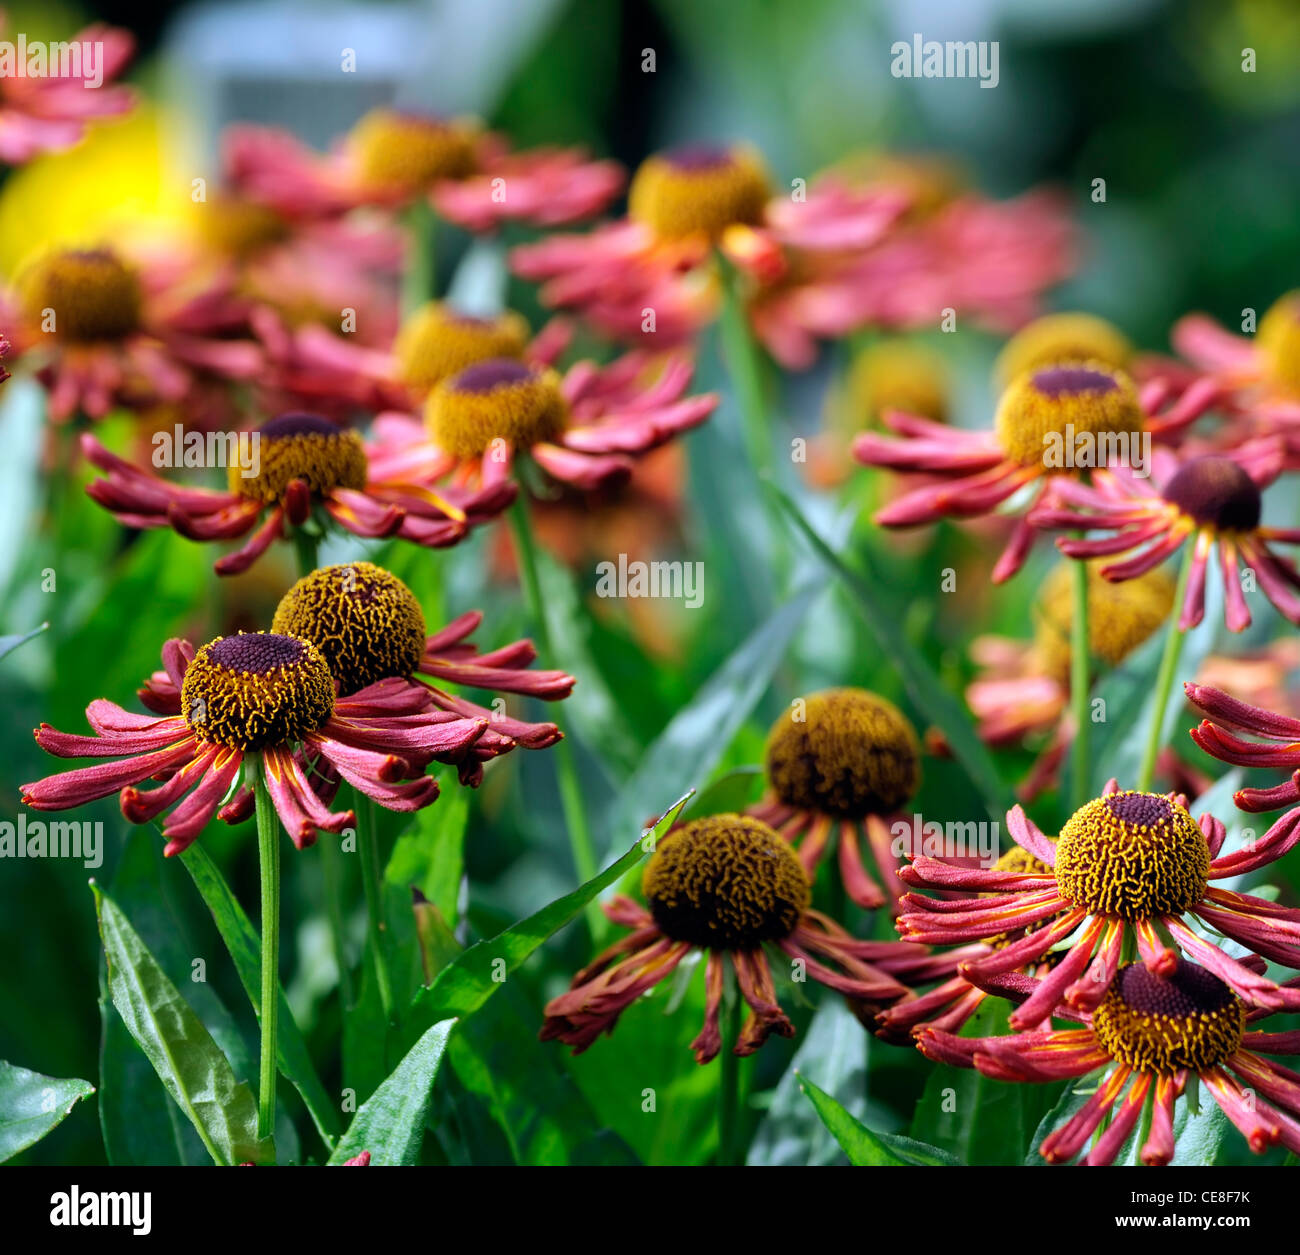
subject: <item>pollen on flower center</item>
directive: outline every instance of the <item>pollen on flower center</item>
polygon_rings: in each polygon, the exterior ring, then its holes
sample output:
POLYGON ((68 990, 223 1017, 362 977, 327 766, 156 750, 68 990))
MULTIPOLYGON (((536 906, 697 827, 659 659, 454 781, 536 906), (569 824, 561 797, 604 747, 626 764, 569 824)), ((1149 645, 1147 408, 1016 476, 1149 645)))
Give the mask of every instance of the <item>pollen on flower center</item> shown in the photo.
POLYGON ((404 323, 394 345, 399 380, 411 387, 424 392, 475 363, 492 358, 521 358, 528 342, 529 330, 526 321, 517 313, 507 311, 493 318, 482 318, 460 313, 442 302, 431 302, 415 311, 404 323))
POLYGON ((271 631, 309 640, 320 651, 339 686, 340 696, 346 696, 387 677, 408 677, 415 672, 422 656, 427 634, 423 611, 408 587, 393 574, 366 561, 323 567, 297 581, 278 604, 271 631))
POLYGON ((1283 296, 1268 310, 1260 321, 1256 337, 1257 347, 1263 358, 1269 379, 1281 390, 1292 396, 1300 396, 1300 292, 1290 292, 1283 296))
POLYGON ((349 136, 349 145, 355 155, 362 178, 370 183, 413 191, 445 178, 463 178, 473 172, 476 160, 473 129, 463 124, 385 109, 378 109, 369 113, 356 124, 349 136))
POLYGON ((843 687, 814 695, 778 719, 769 732, 765 757, 768 780, 780 800, 788 805, 821 812, 840 818, 859 819, 871 813, 888 813, 913 795, 919 783, 919 741, 910 723, 893 704, 870 692, 843 687))
POLYGON ((1208 456, 1191 460, 1177 471, 1163 490, 1162 496, 1186 515, 1219 531, 1251 531, 1259 526, 1262 508, 1262 498, 1258 486, 1238 463, 1226 457, 1208 456))
POLYGON ((700 237, 716 243, 728 226, 758 224, 770 192, 767 174, 756 154, 742 147, 691 146, 648 158, 637 170, 628 192, 628 215, 646 226, 658 239, 673 240, 700 237))
POLYGON ((337 488, 362 489, 367 480, 367 459, 360 436, 318 415, 295 413, 272 418, 258 429, 256 464, 246 466, 234 459, 227 472, 231 491, 244 498, 272 503, 282 502, 289 483, 296 479, 304 481, 316 496, 337 488))
MULTIPOLYGON (((1160 568, 1126 581, 1112 582, 1101 576, 1100 569, 1109 559, 1088 562, 1088 620, 1090 653, 1114 667, 1151 636, 1169 616, 1174 601, 1175 583, 1166 571, 1160 568)), ((1037 616, 1034 644, 1044 672, 1064 682, 1070 671, 1071 647, 1073 559, 1058 564, 1048 575, 1036 604, 1037 616)))
POLYGON ((1125 367, 1132 355, 1131 344, 1113 325, 1104 319, 1084 313, 1057 313, 1036 319, 1011 337, 998 356, 994 374, 1004 386, 1024 373, 1069 362, 1093 361, 1114 369, 1125 367))
POLYGON ((548 368, 535 368, 517 359, 495 358, 474 364, 436 386, 428 397, 425 414, 426 426, 434 442, 449 453, 466 459, 481 456, 498 439, 514 450, 557 439, 567 424, 567 405, 562 395, 558 374, 548 368))
POLYGON ((34 263, 21 277, 18 284, 25 316, 29 322, 68 341, 80 343, 121 339, 140 326, 143 295, 136 272, 110 249, 59 251, 34 263))
POLYGON ((1131 451, 1127 437, 1139 434, 1144 423, 1135 386, 1127 374, 1096 360, 1055 364, 1020 375, 1005 389, 994 420, 998 444, 1009 458, 1023 466, 1062 469, 1077 466, 1094 468, 1128 460, 1131 451), (1080 435, 1088 441, 1087 448, 1079 448, 1080 435))
POLYGON ((1202 899, 1207 888, 1210 857, 1205 835, 1185 808, 1165 796, 1128 790, 1097 798, 1075 812, 1061 830, 1056 849, 1055 875, 1059 891, 1071 902, 1095 914, 1115 916, 1130 922, 1183 913, 1202 899))
POLYGON ((669 938, 712 949, 745 950, 790 936, 810 901, 810 889, 803 868, 790 846, 769 826, 749 817, 726 813, 688 823, 662 837, 643 874, 643 891, 657 925, 669 938))
POLYGON ((192 732, 202 740, 236 749, 253 750, 292 744, 324 725, 334 709, 334 686, 326 661, 313 643, 295 636, 266 633, 242 634, 219 638, 198 649, 186 672, 181 693, 181 711, 192 732))
POLYGON ((1183 1069, 1201 1073, 1227 1060, 1240 1046, 1245 1022, 1245 1005, 1221 979, 1205 969, 1180 958, 1173 973, 1165 979, 1152 973, 1142 962, 1120 968, 1092 1019, 1093 1028, 1102 1046, 1115 1059, 1139 1071, 1168 1075, 1183 1069))

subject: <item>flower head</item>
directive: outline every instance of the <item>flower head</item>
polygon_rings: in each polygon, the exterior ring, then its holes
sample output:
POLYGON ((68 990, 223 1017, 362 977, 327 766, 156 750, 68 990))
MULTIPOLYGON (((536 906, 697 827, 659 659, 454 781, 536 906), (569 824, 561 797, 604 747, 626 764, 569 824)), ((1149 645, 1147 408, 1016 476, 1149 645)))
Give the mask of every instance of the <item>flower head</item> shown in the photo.
POLYGON ((1043 1140, 1039 1152, 1051 1162, 1071 1162, 1095 1136, 1084 1162, 1091 1167, 1113 1163, 1149 1103, 1153 1116, 1138 1152, 1144 1165, 1167 1165, 1175 1154, 1174 1107, 1193 1076, 1198 1079, 1257 1154, 1276 1144, 1300 1151, 1300 1076, 1262 1056, 1297 1053, 1296 1033, 1255 1031, 1250 1022, 1258 1018, 1223 980, 1205 968, 1179 958, 1160 972, 1140 962, 1118 968, 1092 1012, 1079 1015, 1085 1027, 1067 1030, 1048 1029, 990 1038, 961 1038, 941 1029, 923 1028, 917 1041, 924 1054, 939 1062, 973 1067, 993 1078, 1015 1082, 1069 1081, 1107 1070, 1082 1108, 1043 1140))
POLYGON ((890 972, 904 971, 926 956, 922 947, 855 941, 829 918, 809 909, 810 886, 798 857, 774 830, 752 817, 724 813, 680 825, 661 838, 642 875, 646 907, 620 896, 606 908, 611 919, 634 930, 575 976, 569 991, 548 1003, 541 1039, 559 1039, 580 1053, 613 1028, 622 1012, 643 993, 667 978, 692 951, 707 950, 705 1026, 692 1045, 698 1063, 709 1063, 723 1047, 719 1016, 725 980, 724 963, 729 959, 751 1014, 732 1050, 739 1056, 755 1052, 773 1032, 789 1038, 795 1030, 779 1004, 766 948, 771 947, 802 963, 808 975, 861 1005, 880 1006, 906 996, 909 990, 890 972))
POLYGON ((764 758, 770 793, 749 812, 770 825, 797 846, 806 873, 812 880, 834 832, 837 836, 840 873, 850 898, 868 909, 896 900, 904 890, 896 877, 890 816, 913 796, 920 782, 920 745, 915 731, 904 715, 889 701, 862 689, 833 689, 804 699, 791 712, 780 717, 770 729, 764 758), (863 863, 862 840, 868 843, 882 886, 863 863))
POLYGON ((1005 388, 1023 374, 1069 362, 1095 361, 1111 369, 1127 370, 1133 355, 1132 346, 1119 330, 1106 320, 1086 313, 1057 313, 1040 317, 1022 328, 1008 340, 997 359, 995 375, 1000 385, 1005 388))

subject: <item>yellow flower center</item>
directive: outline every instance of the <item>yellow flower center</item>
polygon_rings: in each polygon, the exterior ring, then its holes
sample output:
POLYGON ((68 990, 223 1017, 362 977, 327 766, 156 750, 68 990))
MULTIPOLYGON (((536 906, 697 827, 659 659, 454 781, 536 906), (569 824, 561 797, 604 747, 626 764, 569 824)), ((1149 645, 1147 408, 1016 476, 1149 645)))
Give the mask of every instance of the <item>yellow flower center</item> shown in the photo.
POLYGON ((19 279, 18 287, 26 320, 32 325, 73 343, 118 340, 139 329, 144 294, 135 271, 109 249, 61 251, 34 263, 19 279))
POLYGON ((948 410, 948 384, 946 367, 939 356, 926 348, 903 340, 896 340, 870 346, 855 357, 849 374, 848 385, 849 415, 855 431, 878 422, 885 410, 898 410, 942 421, 946 419, 948 410))
POLYGON ((787 805, 851 819, 892 811, 916 792, 920 775, 918 738, 910 723, 893 704, 870 692, 844 687, 813 695, 780 717, 769 731, 765 759, 768 778, 779 799, 787 805))
MULTIPOLYGON (((1169 574, 1160 568, 1127 581, 1113 582, 1102 577, 1099 569, 1114 559, 1102 559, 1088 562, 1088 620, 1090 653, 1110 666, 1116 666, 1144 642, 1166 621, 1173 607, 1175 584, 1169 574)), ((1070 672, 1074 561, 1069 559, 1051 569, 1038 600, 1035 645, 1045 672, 1063 681, 1070 672)))
POLYGON ((282 503, 288 484, 295 479, 304 480, 315 495, 322 495, 337 487, 362 489, 367 480, 367 461, 362 440, 356 432, 344 429, 324 418, 308 414, 286 414, 270 420, 258 430, 256 462, 246 466, 234 459, 227 470, 230 490, 243 498, 271 503, 282 503))
POLYGON ((394 345, 400 381, 421 392, 426 392, 439 383, 478 362, 493 358, 521 358, 528 343, 529 327, 518 313, 507 311, 494 318, 481 318, 459 313, 444 303, 431 302, 418 309, 404 323, 394 345))
POLYGON ((422 608, 407 586, 391 573, 366 561, 323 567, 297 581, 279 602, 271 631, 308 640, 320 651, 339 686, 340 695, 347 696, 385 677, 408 677, 416 671, 424 650, 427 632, 422 608))
POLYGON ((1245 1006, 1227 985, 1208 970, 1180 959, 1174 973, 1166 979, 1153 974, 1142 962, 1121 967, 1091 1021, 1101 1045, 1115 1059, 1139 1071, 1169 1076, 1185 1069, 1200 1074, 1226 1061, 1240 1046, 1245 1024, 1245 1006))
POLYGON ((660 841, 643 874, 643 891, 656 923, 668 938, 711 949, 748 950, 770 941, 781 941, 793 932, 810 899, 809 886, 801 864, 789 845, 770 827, 754 819, 731 813, 694 821, 668 833, 660 841))
POLYGON ((1044 316, 1030 323, 1010 338, 999 355, 995 367, 995 376, 1003 388, 1023 373, 1068 362, 1094 361, 1115 370, 1126 367, 1132 355, 1132 346, 1118 329, 1104 319, 1086 313, 1058 313, 1044 316))
POLYGON ((1202 899, 1207 889, 1210 858, 1206 838, 1188 811, 1165 796, 1127 790, 1095 799, 1074 813, 1061 830, 1056 847, 1055 876, 1059 892, 1071 902, 1095 914, 1112 916, 1131 922, 1184 913, 1202 899))
POLYGON ((364 116, 352 130, 349 139, 361 176, 366 183, 408 191, 418 191, 441 179, 465 177, 473 172, 476 161, 474 129, 463 123, 378 108, 364 116))
POLYGON ((757 225, 770 192, 766 171, 757 155, 746 148, 717 148, 700 145, 650 157, 638 168, 628 192, 628 215, 646 226, 662 241, 701 237, 715 243, 730 225, 757 225))
POLYGON ((549 368, 534 368, 521 361, 507 358, 493 358, 471 366, 435 387, 426 401, 425 422, 431 437, 439 447, 460 458, 478 458, 499 439, 512 449, 527 449, 539 443, 553 441, 562 433, 567 423, 568 412, 557 373, 549 368))
POLYGON ((1292 396, 1300 396, 1300 291, 1288 293, 1277 301, 1265 314, 1259 324, 1256 338, 1258 347, 1263 356, 1269 378, 1278 389, 1292 396))
POLYGON ((1126 461, 1136 452, 1131 441, 1142 431, 1143 419, 1135 386, 1126 374, 1097 362, 1079 362, 1046 367, 1017 377, 1004 392, 996 414, 995 427, 998 444, 1008 457, 1022 466, 1062 469, 1079 464, 1093 468, 1126 461), (1090 446, 1080 450, 1079 436, 1087 436, 1090 446))
POLYGON ((242 634, 218 638, 197 651, 186 672, 181 695, 181 710, 192 732, 202 740, 231 748, 250 751, 294 744, 326 724, 334 709, 334 686, 326 662, 314 645, 298 637, 266 633, 242 634))
POLYGON ((1259 526, 1262 509, 1262 496, 1256 484, 1238 463, 1226 457, 1206 456, 1189 461, 1178 470, 1163 490, 1162 496, 1189 517, 1220 532, 1251 532, 1259 526))

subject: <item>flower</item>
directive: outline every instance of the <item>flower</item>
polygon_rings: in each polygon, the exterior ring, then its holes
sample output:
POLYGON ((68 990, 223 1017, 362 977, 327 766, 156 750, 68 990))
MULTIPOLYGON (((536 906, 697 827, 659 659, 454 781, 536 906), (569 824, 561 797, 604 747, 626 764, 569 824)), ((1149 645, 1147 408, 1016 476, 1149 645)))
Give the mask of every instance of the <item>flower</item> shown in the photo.
POLYGON ((218 560, 213 567, 222 576, 245 571, 276 539, 285 536, 285 523, 298 527, 308 521, 317 503, 340 528, 362 537, 398 536, 428 547, 444 547, 459 542, 469 528, 498 514, 514 500, 515 485, 501 479, 470 492, 457 487, 439 490, 418 469, 389 456, 381 470, 375 450, 357 434, 318 415, 293 413, 274 417, 255 431, 257 457, 229 459, 227 491, 183 487, 130 464, 87 435, 82 438, 83 453, 106 476, 87 485, 87 493, 130 527, 170 527, 193 540, 231 539, 253 533, 243 548, 218 560))
POLYGON ((1129 457, 1147 425, 1134 383, 1124 372, 1096 362, 1058 364, 1021 375, 1002 394, 992 431, 963 431, 914 415, 891 411, 884 420, 902 439, 864 431, 854 442, 853 455, 861 464, 936 476, 936 481, 894 500, 875 515, 876 523, 893 528, 932 523, 943 517, 972 517, 987 514, 1031 485, 1034 493, 994 570, 992 580, 1003 583, 1021 568, 1033 543, 1036 527, 1036 508, 1050 503, 1050 490, 1074 474, 1072 454, 1081 435, 1096 447, 1091 465, 1107 465, 1113 459, 1129 457))
POLYGON ((794 710, 775 721, 768 735, 764 763, 771 792, 749 812, 798 846, 799 859, 811 882, 833 833, 837 836, 840 875, 849 898, 867 909, 896 903, 905 891, 895 872, 899 859, 893 850, 891 815, 914 795, 920 783, 920 745, 913 726, 891 702, 862 689, 840 688, 816 694, 794 704, 794 710), (870 848, 879 881, 866 870, 861 847, 864 839, 870 848))
MULTIPOLYGON (((343 698, 365 690, 379 682, 396 678, 410 682, 423 677, 457 685, 555 700, 568 697, 576 680, 560 670, 527 670, 537 654, 531 640, 519 640, 483 655, 468 639, 482 622, 482 612, 467 612, 438 632, 428 636, 423 611, 411 590, 393 574, 369 562, 359 562, 322 567, 297 581, 282 598, 273 618, 272 631, 310 640, 324 658, 343 698)), ((433 685, 412 683, 436 708, 462 718, 489 722, 482 736, 471 743, 458 763, 462 783, 477 785, 482 780, 483 762, 519 746, 530 749, 548 748, 563 736, 554 723, 528 723, 504 714, 504 709, 491 711, 433 685)))
MULTIPOLYGON (((130 109, 136 100, 132 88, 108 85, 123 72, 134 51, 134 38, 126 31, 100 23, 86 27, 61 47, 76 49, 95 48, 97 74, 89 66, 75 62, 70 66, 50 64, 45 74, 6 73, 0 80, 0 161, 12 166, 22 165, 42 153, 63 151, 81 141, 91 120, 122 115, 130 109), (59 72, 76 67, 76 72, 59 72)), ((7 15, 0 10, 0 32, 8 25, 7 15)))
POLYGON ((1024 326, 1009 339, 998 356, 994 373, 999 386, 1005 388, 1022 374, 1072 361, 1097 361, 1112 369, 1129 369, 1134 350, 1126 337, 1107 320, 1083 312, 1066 312, 1045 315, 1024 326))
MULTIPOLYGON (((1285 770, 1291 774, 1287 781, 1269 789, 1243 788, 1235 794, 1236 805, 1242 810, 1253 813, 1266 812, 1300 803, 1300 720, 1241 700, 1221 690, 1202 683, 1186 682, 1184 686, 1189 702, 1208 717, 1190 733, 1197 745, 1212 757, 1234 765, 1285 770), (1248 741, 1238 736, 1239 731, 1260 739, 1248 741)), ((1300 811, 1292 811, 1278 823, 1300 823, 1300 811)))
POLYGON ((151 715, 134 714, 103 698, 86 708, 93 736, 62 733, 43 723, 35 732, 37 743, 57 757, 119 759, 58 774, 22 787, 22 802, 38 810, 64 810, 119 792, 123 815, 132 823, 148 823, 170 809, 162 830, 169 857, 186 849, 215 815, 231 823, 246 819, 252 808, 251 771, 261 769, 275 809, 299 849, 314 843, 318 831, 338 832, 356 823, 352 811, 331 812, 328 803, 342 778, 389 810, 413 811, 437 798, 438 782, 422 773, 432 760, 457 762, 487 730, 488 720, 437 709, 421 689, 398 681, 381 681, 346 697, 336 697, 334 681, 320 651, 307 639, 276 633, 255 633, 216 638, 196 651, 187 640, 170 640, 162 650, 163 671, 155 672, 139 693, 151 715), (153 778, 164 782, 147 791, 136 787, 153 778))
POLYGON ((688 358, 676 354, 657 360, 631 352, 602 367, 580 361, 561 376, 555 369, 518 358, 498 357, 480 361, 438 384, 427 395, 423 424, 413 415, 385 414, 376 419, 372 467, 375 475, 407 474, 420 483, 440 482, 450 475, 457 486, 482 485, 484 492, 509 480, 515 456, 526 453, 552 478, 587 491, 627 479, 633 456, 659 446, 704 421, 718 404, 716 393, 684 397, 694 370, 688 358))
POLYGON ((614 1027, 621 1013, 644 993, 668 977, 690 953, 707 950, 705 1024, 691 1048, 700 1064, 713 1060, 723 1047, 719 1018, 728 958, 750 1015, 732 1049, 737 1056, 754 1053, 772 1033, 789 1038, 796 1031, 779 1004, 765 946, 779 949, 815 980, 857 1002, 878 1005, 904 997, 909 992, 891 972, 925 957, 924 948, 891 942, 855 941, 828 917, 809 908, 810 886, 797 856, 769 826, 751 817, 723 814, 682 824, 660 838, 642 876, 646 907, 620 895, 605 908, 609 918, 632 931, 574 977, 569 991, 547 1003, 541 1040, 559 1039, 579 1054, 614 1027))
POLYGON ((1083 1162, 1091 1167, 1111 1164, 1135 1129, 1145 1106, 1151 1102, 1151 1125, 1138 1153, 1146 1166, 1168 1165, 1175 1153, 1174 1106, 1192 1078, 1198 1079, 1257 1154, 1278 1143, 1300 1152, 1300 1075, 1264 1058, 1263 1054, 1295 1054, 1300 1048, 1296 1033, 1251 1030, 1252 1014, 1230 987, 1209 970, 1179 958, 1161 974, 1138 962, 1119 968, 1094 1010, 1081 1016, 1084 1028, 1064 1030, 1048 1029, 999 1037, 962 1038, 938 1029, 924 1029, 917 1040, 922 1052, 935 1061, 974 1068, 995 1079, 1016 1082, 1048 1082, 1077 1079, 1110 1068, 1083 1106, 1043 1140, 1039 1152, 1052 1163, 1074 1160, 1094 1134, 1101 1130, 1083 1162))
POLYGON ((1058 507, 1039 514, 1039 526, 1109 532, 1103 537, 1057 539, 1061 551, 1075 558, 1118 558, 1100 569, 1105 579, 1124 580, 1151 570, 1188 542, 1192 545, 1191 567, 1178 625, 1184 629, 1198 625, 1204 616, 1206 578, 1211 549, 1217 547, 1225 599, 1225 620, 1230 631, 1242 631, 1252 623, 1241 576, 1241 561, 1253 570, 1267 598, 1289 621, 1300 624, 1300 575, 1291 562, 1272 550, 1273 542, 1300 543, 1300 529, 1265 526, 1261 524, 1262 490, 1278 479, 1285 465, 1285 451, 1280 442, 1263 442, 1249 455, 1193 457, 1179 462, 1167 461, 1160 482, 1118 469, 1112 474, 1099 474, 1096 484, 1063 483, 1057 488, 1058 507))
POLYGON ((963 963, 959 971, 975 984, 1039 960, 1058 947, 1064 952, 1053 971, 1011 1016, 1012 1028, 1032 1028, 1051 1015, 1062 1001, 1077 1011, 1097 1006, 1117 968, 1126 936, 1131 932, 1141 956, 1160 974, 1169 972, 1177 954, 1165 944, 1159 927, 1186 956, 1210 969, 1246 1001, 1265 1008, 1300 1007, 1300 990, 1284 989, 1192 931, 1190 920, 1278 963, 1300 970, 1300 911, 1280 907, 1259 897, 1215 887, 1210 882, 1251 872, 1284 856, 1300 838, 1300 811, 1283 819, 1249 847, 1224 854, 1225 825, 1208 813, 1197 824, 1181 796, 1124 791, 1112 780, 1102 796, 1077 809, 1052 842, 1016 806, 1006 816, 1012 839, 1049 870, 1019 873, 958 867, 946 861, 918 855, 899 875, 908 885, 981 893, 979 900, 950 901, 907 894, 896 926, 903 937, 930 944, 961 945, 1027 929, 1021 938, 990 956, 963 963))
POLYGON ((544 148, 512 151, 501 137, 484 133, 476 121, 378 108, 363 116, 331 154, 318 155, 283 130, 247 125, 229 128, 225 136, 226 169, 233 186, 247 197, 293 216, 340 214, 362 205, 396 207, 427 197, 444 216, 471 231, 488 231, 509 220, 550 227, 572 223, 602 211, 622 188, 622 172, 615 162, 590 160, 581 149, 544 148))
POLYGON ((206 381, 248 380, 260 370, 264 359, 256 343, 238 337, 244 326, 244 312, 221 288, 194 287, 165 259, 134 265, 110 247, 56 250, 31 263, 19 276, 7 303, 13 306, 14 335, 17 351, 34 361, 37 375, 49 394, 48 415, 55 422, 64 422, 80 413, 91 419, 102 419, 115 405, 135 409, 181 400, 206 381))
MULTIPOLYGON (((1068 713, 1070 670, 1073 573, 1069 562, 1058 564, 1049 574, 1034 605, 1035 632, 1032 641, 984 636, 973 641, 970 652, 980 671, 966 690, 966 702, 976 717, 979 736, 992 746, 1017 744, 1040 733, 1051 732, 1050 740, 1017 795, 1028 802, 1056 782, 1058 770, 1074 737, 1068 713)), ((1166 621, 1173 604, 1174 582, 1165 571, 1157 569, 1119 585, 1103 579, 1097 561, 1088 564, 1088 608, 1089 654, 1112 668, 1119 665, 1166 621)))

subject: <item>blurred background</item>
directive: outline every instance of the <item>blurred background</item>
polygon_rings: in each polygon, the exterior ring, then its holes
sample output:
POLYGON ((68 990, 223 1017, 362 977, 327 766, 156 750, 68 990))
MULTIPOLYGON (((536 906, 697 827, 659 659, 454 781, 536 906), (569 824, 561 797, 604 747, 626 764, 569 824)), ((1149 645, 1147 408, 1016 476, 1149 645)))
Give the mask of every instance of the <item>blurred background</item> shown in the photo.
MULTIPOLYGON (((235 120, 283 125, 322 148, 374 105, 389 102, 481 116, 519 144, 582 143, 633 168, 650 152, 689 139, 754 141, 786 184, 861 149, 943 154, 983 191, 1007 196, 1044 182, 1059 185, 1073 202, 1085 243, 1079 271, 1051 302, 1108 316, 1141 347, 1166 351, 1169 324, 1196 308, 1235 326, 1247 306, 1261 311, 1300 277, 1300 8, 1291 0, 663 0, 430 0, 424 3, 67 4, 8 4, 8 30, 54 40, 95 19, 130 28, 140 43, 131 77, 148 99, 129 119, 100 126, 82 146, 8 174, 0 188, 0 276, 49 243, 167 232, 185 215, 192 178, 215 175, 219 130, 235 120), (891 78, 889 45, 916 32, 928 38, 1000 41, 1000 84, 891 78), (355 75, 337 72, 347 49, 355 54, 355 75), (1256 51, 1255 71, 1242 73, 1243 49, 1256 51)), ((87 503, 66 506, 85 543, 53 593, 42 588, 39 550, 30 545, 40 447, 40 395, 11 386, 0 412, 0 582, 4 633, 52 622, 48 634, 0 663, 2 818, 17 818, 17 786, 51 769, 29 734, 40 720, 81 731, 85 703, 100 694, 128 704, 166 635, 263 624, 293 573, 275 568, 216 589, 206 552, 168 535, 123 548, 119 528, 87 503)), ((97 1008, 99 951, 85 869, 71 863, 0 863, 0 1058, 53 1075, 93 1078, 120 1065, 124 1084, 157 1087, 147 1065, 118 1052, 97 1008)), ((593 814, 614 814, 638 756, 757 626, 719 574, 705 614, 687 623, 642 625, 589 612, 590 569, 574 576, 572 609, 585 656, 587 700, 583 763, 593 814)), ((468 859, 472 931, 486 934, 572 887, 548 767, 519 754, 475 798, 468 859)), ((710 1083, 684 1050, 699 1017, 687 1007, 675 1019, 596 1047, 570 1074, 601 1125, 645 1161, 702 1156, 705 1132, 666 1151, 601 1098, 664 1064, 666 1092, 687 1097, 710 1083), (643 1073, 619 1079, 634 1050, 643 1073)), ((844 608, 821 602, 717 769, 758 761, 763 727, 792 695, 829 683, 866 683, 897 697, 897 682, 844 608)), ((183 967, 186 955, 220 953, 210 922, 187 880, 161 862, 151 830, 128 836, 114 805, 104 805, 106 861, 96 872, 183 967)), ((293 1001, 320 1044, 335 1041, 309 855, 287 879, 286 967, 293 1001)), ((484 604, 499 641, 525 630, 516 597, 490 575, 489 540, 450 554, 436 594, 451 612, 484 604)), ((941 348, 951 357, 956 420, 987 423, 993 338, 970 332, 941 348)), ((533 1052, 537 1008, 584 958, 583 943, 568 934, 549 950, 502 1032, 533 1052)), ((96 1163, 105 1153, 94 1104, 82 1104, 28 1159, 96 1163)), ((236 1050, 255 1044, 251 1015, 234 979, 213 963, 212 986, 193 993, 236 1050)), ((896 1051, 873 1102, 882 1126, 900 1127, 924 1080, 924 1061, 896 1051)), ((245 830, 206 837, 243 902, 256 902, 255 844, 245 830)), ((819 426, 834 355, 824 365, 787 385, 785 417, 795 431, 819 426)), ((686 549, 726 571, 728 536, 704 505, 683 522, 686 549)), ((961 625, 936 624, 914 605, 910 625, 940 669, 959 681, 967 666, 946 637, 961 625)), ((1014 630, 1033 592, 1033 578, 970 607, 987 627, 1014 630)), ((768 1047, 755 1083, 780 1075, 798 1043, 768 1047)), ((931 797, 963 793, 948 763, 930 768, 931 797)), ((936 543, 972 562, 969 540, 945 532, 936 543)), ((600 829, 601 848, 626 848, 635 833, 600 829)), ((860 1040, 862 1030, 835 1020, 824 1041, 860 1040)), ((448 266, 470 245, 449 232, 448 266)), ((649 796, 644 815, 673 799, 649 796)), ((706 362, 704 383, 726 386, 706 362)), ((511 299, 535 313, 523 287, 511 299)), ((545 1066, 569 1067, 556 1049, 545 1066)))

